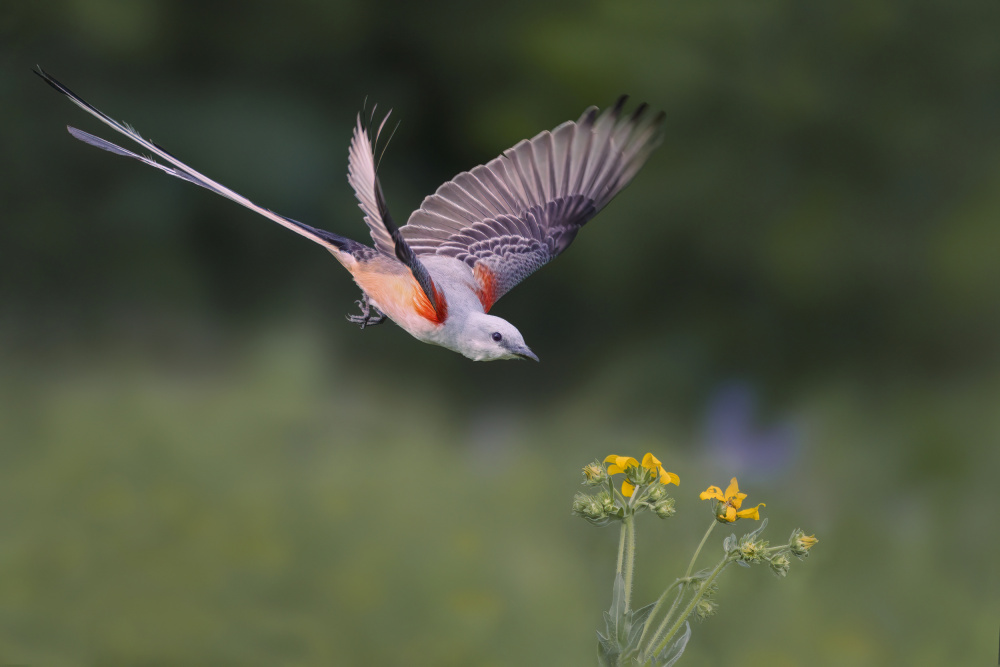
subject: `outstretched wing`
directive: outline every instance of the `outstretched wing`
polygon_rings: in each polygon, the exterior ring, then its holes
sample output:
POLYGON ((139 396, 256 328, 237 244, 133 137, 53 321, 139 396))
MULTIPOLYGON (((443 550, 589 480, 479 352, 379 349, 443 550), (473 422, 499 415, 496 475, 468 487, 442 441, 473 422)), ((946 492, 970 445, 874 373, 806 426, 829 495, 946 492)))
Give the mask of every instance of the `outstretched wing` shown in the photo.
POLYGON ((369 140, 369 135, 358 116, 349 151, 348 180, 354 190, 377 250, 388 255, 393 255, 408 267, 427 298, 435 314, 434 320, 439 323, 447 319, 447 305, 443 297, 436 288, 429 273, 408 244, 390 215, 377 174, 377 167, 374 156, 374 147, 389 116, 385 115, 376 134, 374 143, 369 140))
POLYGON ((486 311, 497 299, 568 247, 581 227, 628 184, 660 141, 663 112, 650 119, 645 103, 625 118, 621 112, 627 97, 621 97, 614 106, 600 114, 594 106, 586 110, 577 122, 571 121, 522 141, 494 160, 455 177, 424 200, 400 231, 416 255, 447 255, 465 262, 472 268, 479 283, 477 292, 486 311))
POLYGON ((67 128, 71 135, 88 144, 115 154, 134 159, 181 179, 198 185, 235 202, 319 244, 344 249, 351 253, 364 251, 364 246, 342 236, 304 224, 255 204, 241 195, 200 173, 173 156, 163 148, 144 138, 126 124, 116 121, 81 98, 40 68, 34 71, 53 88, 67 97, 76 105, 144 148, 174 166, 168 167, 148 157, 137 154, 108 141, 73 127, 67 128))
MULTIPOLYGON (((388 255, 394 254, 395 245, 384 223, 381 212, 387 208, 378 177, 374 154, 374 144, 371 140, 359 113, 349 149, 348 180, 354 191, 364 215, 364 219, 370 230, 376 249, 388 255)), ((390 115, 391 110, 383 119, 375 135, 376 143, 390 115)))

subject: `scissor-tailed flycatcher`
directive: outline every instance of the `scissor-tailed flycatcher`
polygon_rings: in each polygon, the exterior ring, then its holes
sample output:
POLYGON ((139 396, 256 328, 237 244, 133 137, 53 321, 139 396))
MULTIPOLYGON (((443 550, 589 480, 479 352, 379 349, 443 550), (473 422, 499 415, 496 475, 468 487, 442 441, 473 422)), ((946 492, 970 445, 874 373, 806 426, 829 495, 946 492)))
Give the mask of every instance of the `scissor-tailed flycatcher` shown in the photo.
POLYGON ((36 73, 72 102, 171 165, 166 165, 70 126, 70 135, 98 148, 139 161, 224 196, 327 248, 351 274, 362 291, 361 314, 347 318, 363 327, 391 319, 418 340, 446 347, 476 361, 521 358, 538 360, 514 325, 487 312, 503 294, 568 247, 580 228, 630 182, 660 140, 663 112, 650 119, 645 103, 628 116, 621 115, 626 97, 602 113, 592 106, 575 122, 569 121, 517 144, 489 163, 460 174, 426 198, 402 228, 397 226, 388 213, 373 154, 385 119, 372 142, 359 114, 350 146, 348 176, 373 239, 374 248, 330 232, 318 229, 263 208, 188 166, 163 149, 92 106, 39 68, 36 73))

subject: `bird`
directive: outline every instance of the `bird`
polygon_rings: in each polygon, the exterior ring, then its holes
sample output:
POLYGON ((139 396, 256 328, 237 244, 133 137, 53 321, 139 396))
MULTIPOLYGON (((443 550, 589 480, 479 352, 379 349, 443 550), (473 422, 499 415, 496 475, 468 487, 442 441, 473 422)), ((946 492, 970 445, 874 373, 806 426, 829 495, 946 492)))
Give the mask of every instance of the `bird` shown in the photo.
POLYGON ((348 176, 373 242, 371 246, 295 220, 258 205, 189 166, 127 124, 115 120, 87 102, 38 66, 34 73, 76 105, 150 153, 144 156, 72 126, 66 126, 71 136, 97 148, 138 161, 227 198, 326 248, 347 270, 361 290, 360 313, 346 318, 363 329, 390 319, 416 339, 450 349, 476 361, 515 359, 539 360, 514 324, 488 313, 495 302, 525 278, 567 249, 581 228, 629 184, 661 141, 665 112, 653 115, 645 102, 625 115, 626 95, 602 112, 592 105, 575 121, 568 121, 514 145, 493 160, 458 175, 425 198, 402 227, 390 216, 377 171, 375 152, 389 113, 373 133, 374 109, 367 125, 359 112, 349 145, 348 176))

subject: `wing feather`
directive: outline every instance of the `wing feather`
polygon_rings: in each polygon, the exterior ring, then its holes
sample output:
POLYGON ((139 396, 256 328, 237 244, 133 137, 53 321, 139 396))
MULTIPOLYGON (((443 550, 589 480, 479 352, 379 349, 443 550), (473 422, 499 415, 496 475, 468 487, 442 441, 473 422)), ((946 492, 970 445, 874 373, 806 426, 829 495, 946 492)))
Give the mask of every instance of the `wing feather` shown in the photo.
MULTIPOLYGON (((379 199, 382 195, 374 157, 374 146, 359 114, 353 133, 349 149, 348 180, 354 191, 377 250, 389 255, 394 254, 394 246, 392 238, 385 226, 380 213, 379 199)), ((388 118, 388 113, 381 122, 377 137, 388 118)))
POLYGON ((650 119, 645 104, 623 119, 624 96, 611 108, 599 114, 596 107, 587 108, 577 121, 568 121, 529 140, 523 140, 493 160, 456 176, 427 198, 399 231, 417 255, 439 254, 454 257, 468 264, 481 281, 480 297, 486 310, 503 294, 568 247, 581 227, 629 183, 661 139, 662 113, 650 119))

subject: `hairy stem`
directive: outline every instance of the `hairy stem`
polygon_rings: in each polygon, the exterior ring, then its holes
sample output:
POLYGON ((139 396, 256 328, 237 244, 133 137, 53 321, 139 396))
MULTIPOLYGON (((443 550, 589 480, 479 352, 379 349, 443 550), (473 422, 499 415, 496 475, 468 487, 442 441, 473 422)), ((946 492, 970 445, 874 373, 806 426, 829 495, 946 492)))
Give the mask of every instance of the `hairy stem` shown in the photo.
POLYGON ((623 566, 625 554, 626 534, 628 517, 623 521, 621 527, 617 562, 616 569, 616 574, 620 574, 623 573, 623 566))
MULTIPOLYGON (((676 634, 677 632, 717 577, 732 561, 728 554, 717 565, 699 587, 697 591, 668 632, 656 645, 652 650, 648 651, 647 655, 656 655, 666 647, 676 634)), ((655 637, 651 643, 658 641, 655 637)))
MULTIPOLYGON (((655 644, 666 629, 668 624, 681 601, 684 595, 685 589, 682 585, 678 590, 670 607, 667 611, 653 635, 646 646, 646 650, 640 654, 643 659, 643 665, 645 656, 648 651, 649 646, 655 644)), ((646 620, 651 620, 652 615, 646 620)), ((644 628, 644 634, 648 628, 644 628)))
MULTIPOLYGON (((683 578, 677 580, 664 590, 645 622, 639 643, 642 644, 652 624, 663 605, 669 593, 674 587, 688 582, 698 557, 708 538, 718 522, 713 520, 694 553, 683 578)), ((662 633, 681 600, 684 590, 682 586, 675 597, 671 606, 654 634, 654 638, 662 633)))
MULTIPOLYGON (((673 588, 681 585, 688 581, 685 579, 677 579, 674 583, 667 587, 655 603, 654 607, 646 619, 639 641, 639 645, 642 645, 654 619, 663 605, 668 595, 673 588)), ((677 594, 660 627, 657 632, 662 631, 671 615, 676 608, 683 593, 683 587, 681 587, 677 594)))
POLYGON ((625 611, 630 610, 630 601, 632 589, 633 576, 635 553, 635 540, 634 515, 630 515, 625 517, 623 526, 625 537, 624 589, 625 599, 625 611))
POLYGON ((693 570, 696 561, 702 549, 713 530, 718 523, 719 522, 713 519, 709 527, 705 533, 694 554, 685 573, 684 577, 686 578, 690 576, 693 570))

